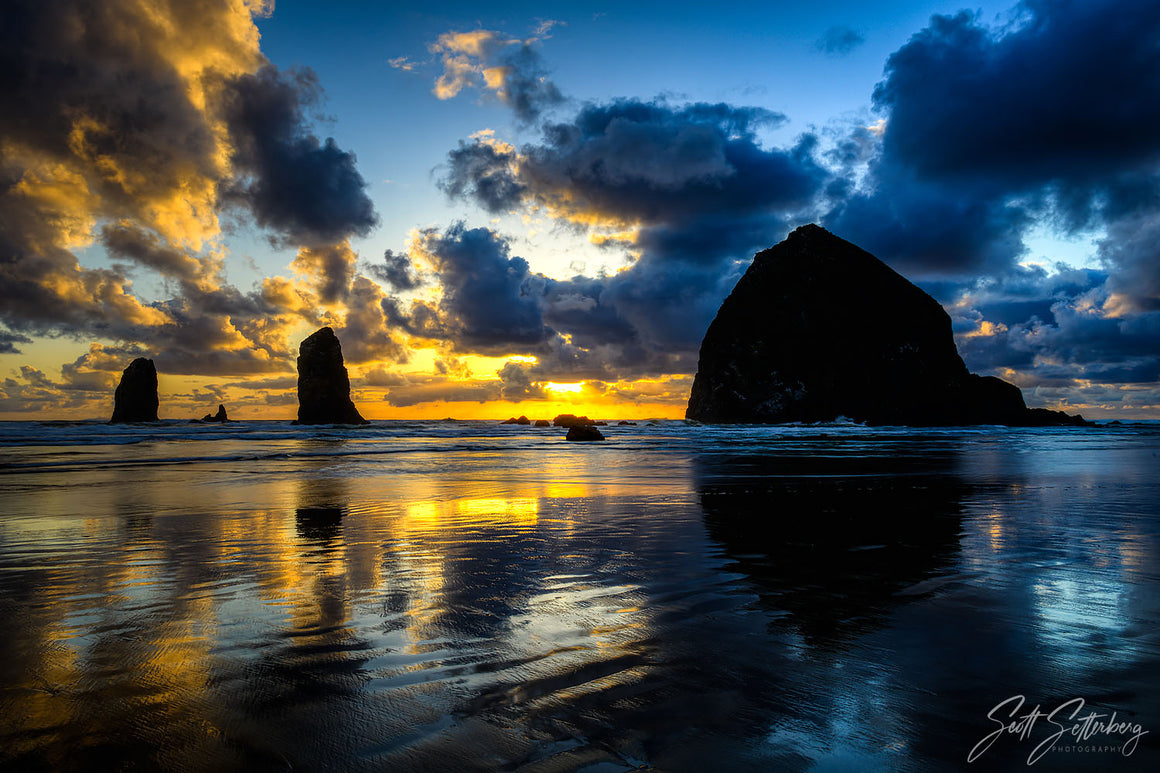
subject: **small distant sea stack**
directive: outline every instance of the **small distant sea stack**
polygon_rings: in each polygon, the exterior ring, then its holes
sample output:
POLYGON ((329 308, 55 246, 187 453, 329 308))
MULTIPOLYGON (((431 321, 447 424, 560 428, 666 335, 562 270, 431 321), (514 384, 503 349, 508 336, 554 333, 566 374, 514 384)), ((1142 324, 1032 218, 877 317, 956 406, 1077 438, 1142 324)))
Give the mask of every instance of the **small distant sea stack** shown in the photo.
POLYGON ((605 440, 604 435, 593 425, 576 424, 569 428, 565 440, 570 441, 586 442, 589 441, 600 441, 605 440))
POLYGON ((207 414, 200 420, 203 422, 225 422, 229 421, 226 410, 223 404, 219 404, 216 415, 207 414))
POLYGON ((297 360, 299 409, 297 424, 355 424, 360 425, 369 423, 360 414, 350 398, 350 384, 347 370, 344 365, 340 342, 331 327, 324 327, 306 338, 300 345, 300 354, 297 360))
POLYGON ((553 426, 559 427, 570 428, 577 426, 593 426, 597 423, 586 416, 577 416, 573 414, 559 414, 553 420, 553 426))
POLYGON ((120 382, 115 391, 114 400, 114 410, 110 423, 155 422, 159 420, 158 415, 159 400, 158 393, 158 379, 155 364, 151 359, 137 358, 124 370, 120 382))

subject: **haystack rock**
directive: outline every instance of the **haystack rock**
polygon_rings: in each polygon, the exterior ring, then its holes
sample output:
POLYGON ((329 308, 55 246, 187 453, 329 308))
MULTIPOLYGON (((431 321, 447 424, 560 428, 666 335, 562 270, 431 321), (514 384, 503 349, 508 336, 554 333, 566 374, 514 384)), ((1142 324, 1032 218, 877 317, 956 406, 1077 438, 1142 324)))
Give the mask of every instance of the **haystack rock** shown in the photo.
POLYGON ((686 413, 687 418, 714 423, 825 422, 843 417, 863 423, 921 426, 995 424, 1020 425, 1085 424, 1081 417, 1026 407, 1019 388, 1000 379, 970 374, 956 349, 949 316, 936 300, 867 252, 814 224, 796 229, 786 240, 760 253, 726 299, 703 339, 698 367, 686 413))
POLYGON ((300 354, 297 360, 299 409, 297 424, 365 424, 369 423, 361 416, 350 398, 350 384, 347 370, 344 365, 340 342, 331 328, 325 327, 306 338, 300 345, 300 354))
POLYGON ((158 421, 158 409, 159 405, 157 372, 153 361, 145 358, 137 358, 124 370, 120 382, 115 391, 114 408, 110 423, 153 422, 158 421))

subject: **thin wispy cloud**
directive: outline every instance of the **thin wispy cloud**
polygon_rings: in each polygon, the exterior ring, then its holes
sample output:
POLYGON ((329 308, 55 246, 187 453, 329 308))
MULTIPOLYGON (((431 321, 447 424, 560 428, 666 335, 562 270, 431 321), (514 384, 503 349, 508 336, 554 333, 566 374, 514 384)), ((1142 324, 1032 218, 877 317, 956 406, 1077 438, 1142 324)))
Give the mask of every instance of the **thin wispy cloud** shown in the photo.
POLYGON ((850 53, 857 48, 865 43, 865 36, 848 26, 833 26, 826 30, 815 42, 815 47, 820 51, 832 56, 843 56, 850 53))

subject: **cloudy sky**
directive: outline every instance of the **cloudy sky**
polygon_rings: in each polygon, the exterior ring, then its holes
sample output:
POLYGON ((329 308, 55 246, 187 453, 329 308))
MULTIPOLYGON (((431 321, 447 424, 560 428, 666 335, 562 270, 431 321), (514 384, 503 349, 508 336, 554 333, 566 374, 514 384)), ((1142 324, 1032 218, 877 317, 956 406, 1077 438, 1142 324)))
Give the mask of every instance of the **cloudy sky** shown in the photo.
POLYGON ((702 334, 752 256, 803 223, 816 222, 874 253, 938 298, 950 313, 967 367, 1018 383, 1030 405, 1077 410, 1096 418, 1160 417, 1160 4, 1126 0, 1032 0, 975 4, 906 0, 714 6, 697 3, 262 2, 255 0, 7 0, 0 8, 0 418, 100 418, 111 412, 111 389, 134 356, 152 357, 160 372, 162 418, 197 417, 224 402, 236 418, 293 418, 296 408, 294 359, 300 339, 324 324, 339 333, 361 412, 369 418, 546 416, 566 410, 605 417, 683 416, 702 334))

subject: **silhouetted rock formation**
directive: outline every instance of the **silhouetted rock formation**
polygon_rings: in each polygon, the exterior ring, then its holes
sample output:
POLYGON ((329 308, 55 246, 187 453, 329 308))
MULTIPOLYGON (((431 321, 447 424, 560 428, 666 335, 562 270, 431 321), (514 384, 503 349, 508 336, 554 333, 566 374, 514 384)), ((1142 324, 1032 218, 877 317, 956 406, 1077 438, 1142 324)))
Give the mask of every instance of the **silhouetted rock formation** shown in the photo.
POLYGON ((590 426, 595 425, 595 422, 586 416, 576 416, 572 414, 561 414, 554 418, 553 425, 559 427, 590 426))
POLYGON ((114 408, 110 423, 151 422, 158 421, 158 409, 159 405, 157 372, 153 361, 145 358, 137 358, 124 370, 120 382, 115 391, 114 408))
POLYGON ((549 421, 542 419, 534 421, 534 427, 549 427, 552 425, 549 421))
POLYGON ((526 416, 522 415, 517 418, 510 418, 507 420, 500 422, 503 424, 526 425, 530 425, 531 422, 526 416))
POLYGON ((216 414, 207 414, 199 421, 204 422, 225 422, 229 421, 226 410, 222 404, 219 404, 218 409, 216 414))
POLYGON ((760 253, 726 299, 702 341, 698 368, 686 413, 687 418, 716 423, 764 423, 832 421, 840 417, 871 424, 934 425, 1008 424, 1013 425, 1085 424, 1084 419, 1053 411, 1026 409, 1020 389, 997 378, 969 374, 955 346, 949 316, 937 301, 867 252, 814 224, 796 229, 786 240, 760 253))
POLYGON ((565 439, 569 441, 600 441, 605 439, 604 435, 593 425, 577 424, 570 427, 565 439))
POLYGON ((306 338, 300 345, 300 355, 297 360, 299 409, 297 424, 367 424, 354 405, 350 397, 350 384, 347 370, 344 366, 340 342, 330 327, 324 327, 306 338))

